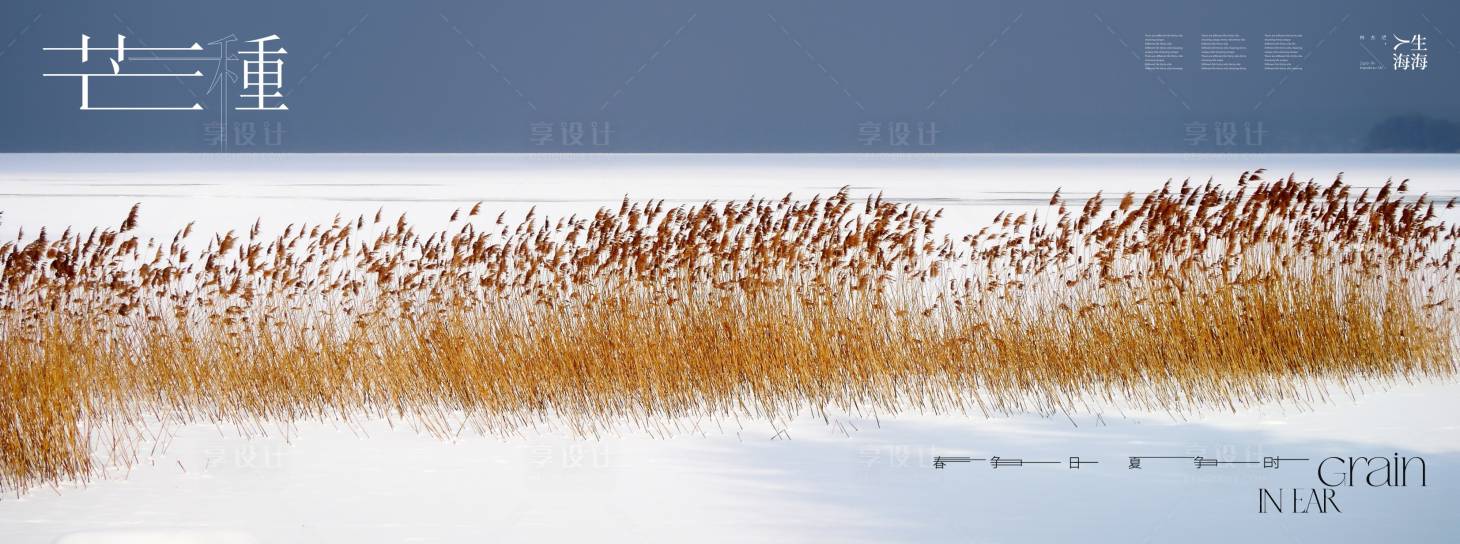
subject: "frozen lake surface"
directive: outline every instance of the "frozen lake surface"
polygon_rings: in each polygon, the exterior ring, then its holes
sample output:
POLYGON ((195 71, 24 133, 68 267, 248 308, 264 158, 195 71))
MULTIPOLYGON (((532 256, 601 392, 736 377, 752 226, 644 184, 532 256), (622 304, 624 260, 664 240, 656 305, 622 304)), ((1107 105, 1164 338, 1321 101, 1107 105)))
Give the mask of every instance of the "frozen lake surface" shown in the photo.
MULTIPOLYGON (((237 429, 202 424, 169 428, 144 448, 140 464, 82 486, 68 485, 0 498, 0 542, 529 542, 575 540, 758 542, 1001 542, 1454 541, 1460 538, 1460 419, 1460 385, 1446 383, 1374 383, 1355 390, 1332 389, 1310 403, 1245 407, 1231 413, 1147 413, 1111 406, 1053 416, 833 414, 826 420, 808 413, 793 422, 683 420, 651 432, 634 428, 588 440, 547 425, 512 437, 480 436, 469 430, 450 441, 433 438, 400 421, 306 422, 289 427, 267 426, 268 436, 243 437, 237 429), (1336 487, 1340 513, 1258 514, 1259 488, 1318 488, 1317 464, 1328 456, 1393 456, 1423 456, 1427 486, 1411 473, 1409 487, 1336 487), (1260 463, 1264 457, 1301 458, 1273 470, 1243 463, 1196 469, 1190 460, 1146 460, 1140 471, 1127 468, 1129 456, 1191 456, 1260 463), (935 454, 1058 462, 994 469, 985 462, 931 468, 935 454), (1100 463, 1067 468, 1071 456, 1100 463)), ((363 214, 404 212, 422 226, 443 225, 452 211, 483 200, 483 213, 519 218, 531 207, 551 216, 588 213, 623 199, 666 199, 668 205, 850 190, 947 210, 940 227, 953 234, 975 230, 1000 210, 1042 209, 1057 187, 1073 202, 1103 190, 1107 195, 1154 190, 1168 179, 1231 184, 1244 169, 1328 182, 1339 172, 1354 185, 1378 187, 1388 178, 1411 179, 1411 192, 1446 200, 1460 193, 1460 157, 1433 155, 1027 155, 914 156, 690 155, 643 156, 313 155, 0 155, 0 237, 14 238, 17 229, 116 226, 133 203, 142 203, 141 232, 165 237, 194 219, 200 231, 246 230, 260 217, 266 230, 363 214)))

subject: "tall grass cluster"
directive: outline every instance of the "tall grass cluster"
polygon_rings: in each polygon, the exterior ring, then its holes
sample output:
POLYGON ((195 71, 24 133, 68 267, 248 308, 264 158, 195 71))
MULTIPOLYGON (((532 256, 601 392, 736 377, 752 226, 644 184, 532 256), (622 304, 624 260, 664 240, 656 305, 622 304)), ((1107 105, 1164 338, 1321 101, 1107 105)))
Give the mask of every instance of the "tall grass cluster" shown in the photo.
POLYGON ((91 477, 104 465, 132 460, 138 429, 149 421, 238 423, 366 416, 412 419, 433 432, 510 432, 548 419, 583 433, 686 416, 781 418, 801 410, 984 412, 1075 410, 1092 395, 1163 409, 1237 408, 1242 404, 1295 398, 1314 382, 1451 376, 1455 369, 1456 229, 1437 219, 1437 203, 1392 186, 1360 193, 1349 185, 1262 179, 1260 170, 1242 174, 1234 187, 1185 183, 1142 194, 1068 202, 1057 192, 1040 212, 1001 214, 986 228, 963 236, 938 233, 940 212, 843 191, 822 198, 753 200, 665 208, 664 201, 629 202, 589 217, 493 219, 479 205, 453 213, 445 230, 419 233, 405 217, 362 216, 287 228, 275 238, 260 230, 200 235, 187 225, 169 240, 137 236, 138 207, 115 228, 21 235, 0 249, 0 487, 12 490, 91 477))

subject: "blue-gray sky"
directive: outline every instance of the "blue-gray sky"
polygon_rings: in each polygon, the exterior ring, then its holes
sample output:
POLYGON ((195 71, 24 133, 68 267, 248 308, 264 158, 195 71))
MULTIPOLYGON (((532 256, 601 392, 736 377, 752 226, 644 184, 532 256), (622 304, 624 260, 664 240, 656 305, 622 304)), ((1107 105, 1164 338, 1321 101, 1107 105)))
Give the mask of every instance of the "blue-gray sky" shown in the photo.
POLYGON ((212 63, 139 61, 141 52, 120 64, 123 72, 202 69, 205 78, 117 78, 92 83, 92 103, 206 106, 204 112, 79 111, 80 85, 76 78, 42 78, 48 72, 109 72, 108 52, 82 66, 77 53, 43 52, 42 47, 78 47, 82 33, 92 36, 92 46, 112 47, 121 33, 129 46, 178 47, 234 34, 243 41, 276 33, 287 52, 283 82, 287 112, 230 112, 229 131, 233 151, 336 152, 1274 152, 1363 150, 1375 126, 1402 114, 1422 114, 1426 119, 1390 123, 1390 132, 1417 137, 1452 130, 1460 112, 1460 3, 1445 1, 1305 0, 1298 1, 1082 0, 1011 1, 937 0, 540 1, 258 0, 149 2, 6 0, 0 10, 0 151, 213 151, 209 124, 218 122, 218 94, 207 94, 212 63), (1246 40, 1246 71, 1200 71, 1200 36, 1238 33, 1246 40), (1364 45, 1359 36, 1424 34, 1429 65, 1421 72, 1390 69, 1393 42, 1364 45), (1141 60, 1146 34, 1182 34, 1182 71, 1146 71, 1141 60), (1299 34, 1301 71, 1264 70, 1264 37, 1268 34, 1299 34), (893 145, 901 126, 909 131, 908 145, 893 145), (1376 59, 1384 70, 1360 70, 1364 59, 1376 59), (582 145, 573 145, 575 126, 583 129, 582 145), (1226 130, 1236 130, 1235 140, 1217 141, 1226 130), (610 130, 593 142, 594 126, 610 130))

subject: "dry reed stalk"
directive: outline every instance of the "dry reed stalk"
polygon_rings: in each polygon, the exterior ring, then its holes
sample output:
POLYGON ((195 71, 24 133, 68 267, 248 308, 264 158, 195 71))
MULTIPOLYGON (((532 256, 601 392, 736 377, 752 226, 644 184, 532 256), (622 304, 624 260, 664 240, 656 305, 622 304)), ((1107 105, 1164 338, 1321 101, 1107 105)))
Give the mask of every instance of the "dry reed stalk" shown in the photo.
POLYGON ((665 208, 663 201, 625 202, 587 218, 545 219, 531 212, 516 226, 486 219, 478 203, 439 232, 418 233, 404 215, 289 227, 276 239, 261 239, 259 222, 245 235, 217 233, 196 253, 191 224, 167 242, 133 236, 140 212, 134 205, 119 229, 35 236, 0 245, 0 453, 0 486, 19 491, 41 483, 87 479, 105 462, 125 461, 145 420, 249 422, 380 415, 415 418, 432 433, 452 434, 451 414, 464 413, 479 431, 505 433, 551 418, 585 434, 626 421, 643 425, 687 415, 785 417, 800 409, 1003 413, 1078 409, 1076 397, 1092 395, 1166 409, 1236 409, 1242 404, 1294 398, 1307 383, 1454 375, 1455 229, 1437 220, 1434 203, 1387 185, 1372 197, 1343 183, 1266 182, 1261 170, 1242 174, 1234 190, 1209 183, 1126 195, 1111 208, 1101 194, 1073 208, 1057 191, 1042 214, 1001 214, 987 229, 956 239, 935 234, 936 212, 872 197, 855 202, 845 190, 830 196, 665 208))

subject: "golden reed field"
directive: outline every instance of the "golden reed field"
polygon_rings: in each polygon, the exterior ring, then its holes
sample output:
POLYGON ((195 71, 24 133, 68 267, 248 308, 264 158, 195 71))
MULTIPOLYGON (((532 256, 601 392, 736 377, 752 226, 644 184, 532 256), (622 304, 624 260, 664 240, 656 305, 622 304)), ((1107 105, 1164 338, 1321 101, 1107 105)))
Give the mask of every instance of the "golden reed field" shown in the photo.
POLYGON ((186 226, 169 240, 136 236, 137 206, 114 228, 25 233, 0 247, 0 487, 18 493, 37 485, 86 480, 107 467, 135 462, 145 426, 196 421, 234 424, 367 417, 406 418, 443 437, 470 430, 504 434, 549 421, 588 435, 625 423, 650 429, 681 417, 785 418, 803 411, 983 413, 1078 411, 1092 397, 1165 410, 1235 409, 1248 403, 1305 399, 1320 384, 1452 377, 1456 369, 1456 229, 1438 220, 1436 208, 1455 206, 1407 194, 1406 184, 1361 192, 1350 185, 1263 179, 1261 170, 1242 174, 1234 186, 1169 184, 1147 194, 1067 202, 1056 192, 1041 213, 1003 214, 978 232, 948 236, 934 230, 942 212, 847 194, 665 207, 663 201, 629 202, 587 217, 504 219, 476 206, 453 213, 447 230, 418 233, 405 216, 340 218, 329 224, 292 225, 266 240, 258 223, 246 232, 199 233, 186 226))

